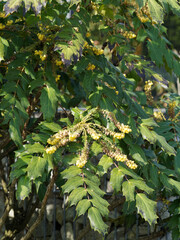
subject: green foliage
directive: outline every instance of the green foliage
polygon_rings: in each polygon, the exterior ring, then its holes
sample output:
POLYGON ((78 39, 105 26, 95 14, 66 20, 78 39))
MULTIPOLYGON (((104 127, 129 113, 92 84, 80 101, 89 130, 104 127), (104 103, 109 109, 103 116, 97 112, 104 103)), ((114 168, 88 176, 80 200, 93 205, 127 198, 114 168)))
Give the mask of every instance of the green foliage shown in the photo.
MULTIPOLYGON (((30 204, 35 194, 41 202, 45 197, 47 186, 55 177, 56 184, 62 194, 69 194, 69 206, 75 205, 77 217, 87 214, 92 228, 105 236, 109 229, 107 224, 111 207, 111 198, 106 197, 101 181, 105 177, 109 180, 113 190, 113 194, 122 194, 126 200, 123 207, 123 220, 128 223, 129 215, 137 212, 142 219, 157 226, 157 218, 160 218, 159 225, 165 227, 166 220, 157 215, 157 204, 160 200, 165 205, 172 195, 176 199, 167 205, 167 209, 171 214, 168 220, 168 227, 172 232, 174 239, 178 239, 180 234, 179 223, 179 207, 180 181, 179 149, 180 127, 180 98, 168 85, 171 78, 166 76, 175 75, 180 78, 180 57, 173 52, 171 44, 166 37, 166 29, 162 24, 166 13, 172 10, 175 14, 180 15, 180 7, 177 1, 156 0, 118 1, 62 1, 8 0, 0 2, 0 112, 0 121, 1 127, 0 134, 1 158, 8 157, 8 165, 11 166, 8 187, 17 182, 17 189, 13 193, 16 197, 14 207, 20 206, 19 201, 26 201, 30 204), (164 113, 155 114, 154 110, 160 111, 163 107, 164 113), (146 49, 142 51, 144 45, 146 49)), ((11 191, 4 190, 6 199, 11 198, 11 191)), ((13 238, 17 237, 18 230, 13 231, 13 238)), ((1 178, 6 179, 2 174, 1 178)))

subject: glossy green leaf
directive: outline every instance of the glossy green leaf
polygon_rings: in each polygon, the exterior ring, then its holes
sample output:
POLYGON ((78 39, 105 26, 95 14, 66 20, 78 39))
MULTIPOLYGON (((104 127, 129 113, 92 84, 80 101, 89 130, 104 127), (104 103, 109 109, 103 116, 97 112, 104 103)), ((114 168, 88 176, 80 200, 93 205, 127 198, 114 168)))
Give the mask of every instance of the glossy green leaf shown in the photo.
POLYGON ((91 150, 95 156, 96 155, 97 155, 102 152, 102 146, 95 141, 94 141, 92 145, 91 146, 91 150))
POLYGON ((89 208, 88 213, 88 217, 90 221, 91 229, 92 227, 95 231, 99 231, 98 232, 103 234, 107 233, 107 229, 108 227, 104 222, 98 209, 94 207, 90 207, 92 208, 89 208))
POLYGON ((84 181, 83 181, 82 177, 78 176, 74 176, 76 177, 73 177, 67 180, 67 181, 62 187, 63 194, 64 193, 69 193, 74 189, 78 187, 83 185, 84 181))
POLYGON ((27 197, 28 197, 31 191, 31 186, 32 184, 30 180, 27 176, 22 176, 19 180, 18 182, 16 194, 16 198, 19 200, 23 200, 27 197))
POLYGON ((45 168, 47 164, 47 159, 39 157, 33 156, 27 168, 28 175, 30 179, 35 179, 43 175, 45 168))
POLYGON ((147 198, 145 194, 141 193, 137 193, 136 196, 136 205, 138 213, 142 216, 141 217, 145 219, 150 225, 152 224, 156 224, 158 216, 157 217, 156 211, 156 207, 157 203, 156 202, 151 200, 147 198))
POLYGON ((71 167, 67 168, 62 172, 61 171, 61 175, 64 179, 68 179, 78 175, 82 172, 81 169, 76 166, 69 166, 71 167))
POLYGON ((90 200, 93 206, 97 208, 101 214, 103 216, 107 217, 109 213, 109 211, 107 207, 103 206, 102 206, 101 202, 96 199, 97 198, 94 198, 90 199, 90 200))
POLYGON ((28 11, 32 6, 32 9, 36 12, 34 13, 39 14, 41 10, 42 6, 45 6, 47 1, 45 0, 7 0, 7 1, 4 7, 4 11, 6 12, 6 16, 7 15, 14 12, 14 11, 18 11, 17 10, 22 4, 23 2, 25 5, 25 11, 28 11))
POLYGON ((174 148, 168 144, 165 138, 165 137, 159 135, 154 131, 152 131, 152 136, 161 144, 161 148, 169 154, 167 155, 176 155, 176 152, 174 148))
POLYGON ((132 180, 128 180, 128 181, 123 182, 122 186, 122 190, 123 194, 126 198, 126 201, 134 201, 134 198, 135 186, 133 182, 130 181, 132 180))
POLYGON ((85 188, 80 187, 75 189, 74 189, 69 196, 68 202, 69 201, 72 207, 73 204, 74 205, 76 205, 80 200, 87 195, 87 192, 85 188))
POLYGON ((142 166, 146 165, 148 163, 147 160, 147 159, 144 152, 140 146, 136 144, 132 144, 134 145, 130 145, 130 153, 133 159, 137 161, 137 163, 141 165, 142 166))
POLYGON ((99 175, 101 176, 105 174, 111 166, 113 164, 113 160, 109 157, 107 155, 103 155, 100 160, 97 166, 98 172, 99 175))
POLYGON ((7 40, 1 37, 0 38, 0 63, 3 59, 4 61, 4 57, 5 51, 6 49, 9 45, 7 40))
POLYGON ((90 200, 86 199, 82 199, 84 200, 79 201, 76 207, 77 216, 84 215, 89 208, 90 208, 91 204, 90 200))
POLYGON ((41 110, 43 113, 43 117, 48 121, 50 121, 54 116, 56 111, 57 99, 55 89, 49 86, 48 86, 44 88, 43 87, 42 93, 40 98, 41 104, 41 110))
POLYGON ((9 131, 11 139, 12 139, 17 146, 21 146, 22 144, 22 139, 20 130, 19 121, 15 116, 14 118, 10 120, 9 127, 9 131))
POLYGON ((124 176, 124 175, 120 169, 116 168, 114 168, 111 172, 110 179, 110 183, 112 187, 116 193, 120 191, 121 189, 122 183, 124 176))
POLYGON ((175 170, 179 176, 180 178, 180 149, 178 149, 177 154, 176 153, 174 164, 175 170))
POLYGON ((163 21, 164 13, 163 8, 154 0, 150 0, 152 1, 148 1, 148 4, 150 11, 151 16, 153 20, 159 23, 162 23, 163 21))

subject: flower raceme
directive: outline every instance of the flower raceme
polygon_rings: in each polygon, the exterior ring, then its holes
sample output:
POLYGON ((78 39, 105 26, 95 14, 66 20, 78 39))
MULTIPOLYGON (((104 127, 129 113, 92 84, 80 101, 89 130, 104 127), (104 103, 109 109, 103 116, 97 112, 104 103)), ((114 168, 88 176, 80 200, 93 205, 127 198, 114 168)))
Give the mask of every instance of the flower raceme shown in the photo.
POLYGON ((84 145, 83 149, 82 149, 78 159, 76 162, 77 167, 82 168, 84 167, 88 160, 88 155, 89 147, 92 143, 92 141, 98 141, 98 144, 102 145, 102 153, 105 154, 113 159, 118 162, 123 162, 128 167, 132 169, 136 169, 137 165, 133 161, 128 159, 127 155, 125 154, 114 144, 114 139, 122 140, 125 136, 125 134, 129 134, 132 131, 129 125, 126 125, 117 121, 108 111, 103 110, 105 115, 109 117, 112 121, 116 127, 120 132, 113 131, 97 123, 93 123, 91 113, 84 117, 82 121, 73 126, 61 130, 57 133, 50 137, 47 141, 47 143, 52 146, 46 148, 46 154, 53 154, 58 148, 63 147, 67 144, 72 142, 81 141, 84 145), (113 141, 109 139, 113 137, 113 141), (88 121, 91 119, 91 122, 88 121))

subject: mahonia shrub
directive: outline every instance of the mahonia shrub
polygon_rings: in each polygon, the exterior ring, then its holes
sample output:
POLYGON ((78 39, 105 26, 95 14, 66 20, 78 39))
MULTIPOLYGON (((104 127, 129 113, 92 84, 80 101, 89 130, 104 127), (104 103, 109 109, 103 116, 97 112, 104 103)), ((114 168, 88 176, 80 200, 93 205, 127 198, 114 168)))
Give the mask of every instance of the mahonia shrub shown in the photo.
POLYGON ((91 228, 105 236, 109 233, 108 220, 109 212, 112 208, 112 198, 108 199, 102 189, 102 179, 107 175, 113 190, 113 194, 122 198, 122 214, 126 224, 135 213, 139 215, 141 222, 146 221, 156 230, 157 226, 164 228, 151 237, 163 236, 168 230, 172 233, 173 239, 180 239, 180 204, 179 200, 180 188, 180 151, 179 147, 180 131, 180 98, 172 86, 174 77, 179 79, 180 73, 179 56, 174 52, 172 44, 167 40, 166 29, 163 24, 164 15, 172 12, 180 16, 180 6, 177 0, 166 1, 146 0, 81 1, 29 0, 7 0, 0 2, 0 111, 0 147, 0 178, 5 200, 5 209, 0 221, 0 230, 5 224, 4 239, 13 239, 25 230, 36 208, 41 200, 41 209, 35 222, 21 239, 30 239, 33 232, 42 219, 46 204, 54 185, 64 194, 68 194, 69 206, 75 205, 77 217, 87 214, 91 228), (170 216, 164 219, 157 208, 160 201, 170 216), (24 200, 29 208, 22 211, 21 204, 24 200), (12 208, 16 217, 10 220, 9 213, 12 208))

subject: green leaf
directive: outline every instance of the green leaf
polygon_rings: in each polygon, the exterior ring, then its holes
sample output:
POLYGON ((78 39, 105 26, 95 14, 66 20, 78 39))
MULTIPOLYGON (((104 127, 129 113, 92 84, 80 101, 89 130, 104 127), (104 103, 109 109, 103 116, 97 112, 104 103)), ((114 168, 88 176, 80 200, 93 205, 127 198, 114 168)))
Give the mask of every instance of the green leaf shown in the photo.
POLYGON ((143 166, 147 164, 147 159, 144 152, 140 146, 136 144, 132 145, 130 145, 130 153, 133 159, 137 161, 141 166, 143 166))
POLYGON ((102 216, 103 216, 107 217, 109 213, 109 212, 108 208, 103 206, 103 208, 101 202, 96 199, 97 198, 94 198, 90 199, 90 200, 93 206, 97 208, 97 210, 98 208, 100 212, 102 216))
POLYGON ((134 195, 135 187, 134 183, 130 182, 132 181, 130 180, 123 182, 122 186, 122 190, 123 194, 126 198, 126 201, 134 201, 134 195))
POLYGON ((9 127, 9 131, 11 139, 12 139, 17 146, 22 146, 22 141, 21 134, 20 130, 19 121, 15 116, 14 118, 10 120, 9 127))
POLYGON ((42 122, 38 125, 45 129, 49 130, 55 133, 62 129, 60 125, 56 123, 52 122, 48 122, 44 121, 42 122))
POLYGON ((102 196, 106 193, 100 189, 97 184, 90 180, 86 178, 84 178, 85 183, 89 186, 88 187, 100 196, 102 196))
POLYGON ((84 181, 83 181, 82 177, 78 176, 74 176, 76 177, 73 177, 69 179, 68 180, 62 187, 62 189, 63 193, 67 193, 65 192, 69 193, 74 189, 78 187, 83 185, 84 181))
POLYGON ((48 121, 50 121, 54 116, 55 115, 57 102, 58 100, 56 96, 56 92, 55 89, 49 86, 48 86, 44 88, 43 87, 40 99, 41 105, 41 110, 43 113, 43 117, 48 121))
POLYGON ((104 222, 102 219, 101 215, 98 209, 94 207, 90 207, 92 208, 89 208, 88 213, 88 217, 90 221, 91 228, 95 229, 94 230, 99 232, 100 233, 105 234, 107 233, 107 229, 108 227, 104 222))
POLYGON ((69 206, 75 205, 81 200, 83 200, 81 199, 87 195, 87 192, 85 188, 81 187, 78 188, 74 189, 69 196, 68 201, 72 204, 69 206))
POLYGON ((174 160, 174 164, 175 170, 179 176, 180 178, 180 148, 179 150, 178 148, 177 153, 174 160))
POLYGON ((101 203, 102 207, 108 207, 109 205, 109 203, 104 199, 97 194, 93 189, 87 188, 88 193, 92 196, 92 198, 97 200, 97 201, 101 203))
POLYGON ((4 11, 6 12, 6 16, 7 15, 14 12, 14 11, 18 11, 17 10, 22 4, 23 1, 25 5, 25 11, 28 11, 32 6, 32 9, 36 12, 34 13, 39 14, 43 5, 44 7, 46 4, 46 0, 7 0, 6 4, 4 6, 4 11))
POLYGON ((161 148, 169 154, 167 155, 176 155, 176 152, 174 148, 168 144, 165 138, 165 137, 158 135, 156 132, 152 131, 152 136, 161 144, 161 148))
POLYGON ((110 183, 112 187, 116 193, 120 191, 121 189, 122 182, 124 177, 124 175, 120 169, 116 168, 115 168, 111 171, 110 182, 110 183))
POLYGON ((45 150, 44 146, 39 143, 33 143, 35 144, 30 145, 32 144, 26 144, 25 147, 25 152, 30 153, 43 153, 45 150))
POLYGON ((163 8, 154 0, 150 0, 152 1, 148 1, 148 4, 150 12, 152 19, 156 21, 161 24, 162 22, 163 24, 163 19, 164 15, 163 8))
POLYGON ((18 182, 16 194, 16 198, 19 200, 23 200, 27 197, 28 197, 31 191, 31 186, 32 184, 30 180, 27 176, 22 176, 19 180, 18 182))
POLYGON ((177 181, 167 176, 166 175, 166 174, 161 173, 160 175, 160 179, 166 189, 171 192, 173 188, 180 196, 180 182, 177 181))
POLYGON ((156 140, 155 139, 152 134, 152 130, 151 132, 146 126, 142 126, 141 124, 140 129, 140 131, 143 138, 144 139, 148 140, 151 144, 155 143, 156 140))
POLYGON ((128 168, 122 163, 119 162, 119 166, 118 167, 122 172, 125 176, 126 175, 130 176, 135 179, 141 179, 139 180, 143 179, 139 176, 132 170, 128 168))
POLYGON ((78 175, 82 172, 81 169, 76 166, 70 166, 70 167, 66 169, 62 172, 61 171, 61 175, 64 179, 68 179, 78 175))
POLYGON ((109 167, 113 164, 113 160, 109 157, 107 155, 103 155, 99 162, 97 166, 98 171, 97 172, 98 175, 102 176, 106 173, 107 173, 109 167))
POLYGON ((143 218, 151 225, 151 224, 155 224, 157 223, 157 219, 158 217, 156 213, 156 207, 157 203, 156 202, 151 200, 147 198, 145 194, 141 193, 137 193, 136 196, 136 205, 138 212, 141 216, 143 218))
POLYGON ((9 46, 8 41, 5 39, 1 37, 0 38, 0 63, 3 59, 4 61, 4 54, 7 46, 8 47, 9 46))
POLYGON ((30 179, 35 179, 43 175, 47 162, 47 159, 39 157, 33 156, 27 168, 28 175, 30 179))
POLYGON ((102 146, 95 141, 94 141, 92 145, 91 146, 91 150, 92 152, 95 156, 102 152, 102 146))
POLYGON ((149 167, 150 171, 150 182, 152 182, 154 186, 154 187, 158 188, 160 184, 159 178, 158 171, 157 167, 153 165, 150 165, 150 169, 149 167))
POLYGON ((90 200, 86 199, 82 199, 84 200, 79 201, 76 207, 77 216, 84 215, 86 211, 90 208, 91 204, 90 200))
POLYGON ((149 118, 147 119, 142 119, 142 121, 141 125, 144 126, 144 125, 147 126, 151 127, 152 126, 158 127, 159 125, 155 122, 153 118, 149 118))
POLYGON ((136 187, 139 189, 144 191, 148 193, 149 194, 153 193, 154 189, 153 189, 146 185, 146 184, 143 180, 139 180, 131 179, 128 181, 132 181, 130 182, 133 183, 135 186, 136 187))

